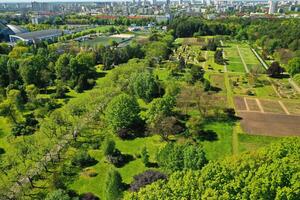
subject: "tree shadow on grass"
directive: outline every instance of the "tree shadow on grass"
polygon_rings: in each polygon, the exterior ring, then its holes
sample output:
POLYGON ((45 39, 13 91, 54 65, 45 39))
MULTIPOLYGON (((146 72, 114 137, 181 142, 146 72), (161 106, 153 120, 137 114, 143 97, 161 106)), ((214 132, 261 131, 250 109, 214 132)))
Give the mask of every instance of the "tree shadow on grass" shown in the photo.
POLYGON ((4 149, 0 147, 0 155, 5 153, 5 150, 4 149))
POLYGON ((150 168, 158 168, 159 167, 158 164, 159 163, 149 162, 146 166, 150 168))
POLYGON ((214 141, 218 140, 218 136, 216 132, 212 130, 200 130, 198 133, 197 138, 198 140, 203 141, 214 141))

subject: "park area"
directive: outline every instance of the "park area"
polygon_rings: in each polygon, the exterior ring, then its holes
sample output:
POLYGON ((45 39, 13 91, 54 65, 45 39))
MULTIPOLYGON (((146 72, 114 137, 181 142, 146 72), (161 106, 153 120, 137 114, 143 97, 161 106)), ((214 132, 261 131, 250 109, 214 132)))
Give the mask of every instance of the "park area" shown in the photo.
POLYGON ((84 40, 81 43, 80 41, 80 46, 87 47, 92 47, 94 48, 101 45, 106 46, 112 43, 113 42, 115 42, 120 45, 128 44, 134 37, 134 35, 130 34, 116 34, 114 35, 107 36, 101 35, 100 36, 96 35, 86 36, 84 40))

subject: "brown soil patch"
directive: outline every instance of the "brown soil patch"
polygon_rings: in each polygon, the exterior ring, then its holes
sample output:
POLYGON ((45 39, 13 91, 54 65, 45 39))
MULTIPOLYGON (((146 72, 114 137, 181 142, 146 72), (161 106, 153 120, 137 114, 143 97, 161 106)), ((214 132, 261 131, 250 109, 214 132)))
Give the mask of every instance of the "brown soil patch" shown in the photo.
POLYGON ((246 100, 250 110, 253 111, 260 111, 260 109, 255 99, 252 99, 246 98, 246 100))
POLYGON ((241 122, 241 126, 246 133, 257 135, 280 136, 300 136, 300 116, 289 115, 281 114, 275 114, 265 113, 241 111, 240 110, 239 115, 242 119, 241 122))
POLYGON ((282 108, 278 102, 278 101, 262 100, 260 100, 262 106, 265 112, 277 113, 282 114, 286 114, 284 110, 282 108))
POLYGON ((296 115, 300 115, 300 103, 296 102, 292 102, 282 101, 290 113, 296 115))
POLYGON ((246 106, 244 102, 244 97, 242 97, 236 96, 238 97, 234 97, 235 106, 237 110, 247 110, 246 106))

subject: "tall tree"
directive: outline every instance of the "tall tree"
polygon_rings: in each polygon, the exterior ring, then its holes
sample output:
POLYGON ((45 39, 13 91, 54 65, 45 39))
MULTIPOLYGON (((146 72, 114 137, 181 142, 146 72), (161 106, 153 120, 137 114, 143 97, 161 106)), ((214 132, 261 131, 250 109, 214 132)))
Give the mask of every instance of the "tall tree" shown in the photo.
POLYGON ((122 188, 123 190, 122 178, 118 171, 114 170, 115 169, 110 169, 110 170, 107 175, 107 177, 105 183, 106 186, 105 191, 105 195, 107 200, 117 200, 121 196, 122 188))

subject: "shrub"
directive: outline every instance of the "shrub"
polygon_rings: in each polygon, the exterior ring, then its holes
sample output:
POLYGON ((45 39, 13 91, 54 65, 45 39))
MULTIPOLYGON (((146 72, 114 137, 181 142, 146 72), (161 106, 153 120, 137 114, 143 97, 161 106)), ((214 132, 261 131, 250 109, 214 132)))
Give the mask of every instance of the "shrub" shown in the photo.
POLYGON ((82 168, 93 165, 96 163, 96 160, 89 155, 86 151, 81 151, 79 152, 78 152, 72 160, 72 165, 78 166, 82 168))
POLYGON ((139 189, 156 181, 162 179, 167 179, 167 176, 164 174, 160 172, 152 170, 148 170, 144 172, 134 176, 133 178, 134 178, 133 182, 130 185, 130 190, 135 192, 139 190, 139 189))

